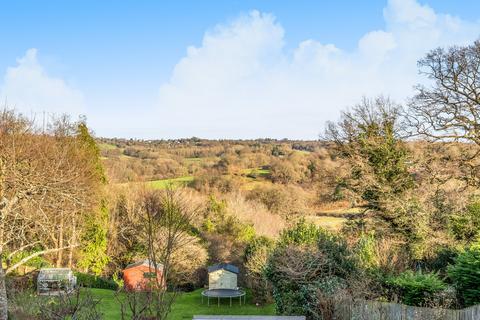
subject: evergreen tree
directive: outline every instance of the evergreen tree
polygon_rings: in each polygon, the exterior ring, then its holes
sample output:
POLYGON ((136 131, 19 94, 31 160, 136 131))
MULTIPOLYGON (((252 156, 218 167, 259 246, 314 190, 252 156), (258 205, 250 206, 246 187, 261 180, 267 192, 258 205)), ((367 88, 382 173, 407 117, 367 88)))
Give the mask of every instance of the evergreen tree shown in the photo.
POLYGON ((99 275, 110 260, 107 254, 107 239, 109 215, 108 204, 103 194, 103 188, 107 181, 103 166, 101 162, 99 149, 85 122, 81 122, 78 126, 77 137, 81 145, 89 156, 90 163, 94 169, 99 188, 98 188, 100 203, 99 207, 88 213, 85 219, 81 238, 82 248, 78 265, 86 270, 99 275))

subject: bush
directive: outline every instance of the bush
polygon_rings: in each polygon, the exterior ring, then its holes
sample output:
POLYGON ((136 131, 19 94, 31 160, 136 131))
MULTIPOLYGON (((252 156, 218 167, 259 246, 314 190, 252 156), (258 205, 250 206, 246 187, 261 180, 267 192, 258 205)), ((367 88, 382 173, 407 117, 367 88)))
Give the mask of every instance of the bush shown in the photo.
POLYGON ((280 160, 275 162, 271 165, 269 177, 275 183, 287 184, 296 183, 301 179, 301 175, 296 169, 293 164, 284 160, 280 160))
POLYGON ((426 269, 431 271, 438 272, 439 276, 446 277, 447 275, 447 270, 448 266, 454 264, 455 260, 459 253, 458 249, 451 246, 438 246, 435 250, 431 256, 424 259, 423 263, 426 269))
POLYGON ((300 187, 292 185, 273 185, 267 186, 259 186, 252 190, 247 195, 247 200, 252 200, 257 201, 263 204, 272 212, 280 215, 288 220, 296 216, 309 215, 312 211, 310 205, 313 198, 310 194, 300 187))
POLYGON ((220 175, 214 172, 206 172, 205 174, 197 176, 195 178, 190 184, 191 187, 198 191, 202 192, 206 194, 211 193, 217 191, 221 193, 228 193, 239 189, 240 187, 239 181, 232 176, 226 175, 220 175))
POLYGON ((450 227, 454 235, 458 240, 471 241, 476 239, 480 234, 480 201, 470 203, 467 207, 466 210, 460 214, 451 216, 450 227))
POLYGON ((286 245, 293 244, 300 245, 311 244, 315 244, 318 240, 322 232, 327 232, 311 223, 307 223, 304 218, 299 221, 292 228, 282 231, 279 242, 280 245, 286 245))
POLYGON ((449 267, 447 272, 456 289, 461 302, 466 306, 469 306, 480 303, 480 244, 477 244, 459 254, 455 259, 454 264, 449 267))
POLYGON ((332 302, 339 297, 350 281, 358 276, 358 268, 355 258, 343 238, 302 220, 292 228, 283 232, 278 245, 272 253, 265 271, 266 276, 273 286, 273 294, 278 314, 304 314, 309 319, 322 319, 328 316, 332 310, 332 302))
POLYGON ((84 273, 76 272, 75 275, 77 278, 77 285, 81 287, 105 289, 116 290, 118 289, 118 285, 115 281, 94 275, 84 273))
POLYGON ((66 294, 62 294, 54 296, 37 296, 34 291, 30 291, 10 292, 9 299, 9 314, 8 319, 25 319, 48 320, 80 319, 85 320, 97 320, 103 318, 101 313, 98 309, 99 300, 95 298, 89 290, 85 289, 81 290, 75 290, 66 294))
POLYGON ((265 269, 267 265, 268 259, 274 247, 274 242, 268 238, 264 237, 255 237, 247 246, 245 250, 245 258, 246 280, 248 286, 252 291, 254 303, 263 304, 270 303, 272 300, 271 291, 272 293, 272 287, 265 275, 265 269))
POLYGON ((373 232, 371 233, 362 233, 355 247, 355 252, 358 259, 359 263, 364 269, 371 270, 376 269, 379 265, 377 255, 376 240, 373 232))
POLYGON ((412 271, 407 271, 395 276, 387 278, 386 282, 400 298, 402 303, 414 306, 426 306, 428 302, 432 300, 436 294, 446 289, 445 283, 440 279, 436 273, 416 273, 412 271))
POLYGON ((223 200, 217 200, 214 196, 210 196, 205 213, 204 212, 205 219, 203 222, 202 227, 203 231, 210 233, 214 233, 233 237, 243 242, 250 241, 255 235, 255 230, 252 225, 241 221, 236 217, 230 214, 227 209, 227 203, 223 200))

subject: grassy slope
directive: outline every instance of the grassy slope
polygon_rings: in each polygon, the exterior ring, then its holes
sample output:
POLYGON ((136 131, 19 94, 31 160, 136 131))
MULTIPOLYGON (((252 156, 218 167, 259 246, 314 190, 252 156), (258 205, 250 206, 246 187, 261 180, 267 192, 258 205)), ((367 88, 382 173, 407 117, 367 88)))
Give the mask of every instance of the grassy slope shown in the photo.
POLYGON ((110 144, 105 143, 102 143, 98 144, 98 145, 101 150, 110 150, 117 149, 117 146, 110 144))
POLYGON ((174 187, 184 185, 188 183, 189 182, 193 181, 194 177, 192 176, 186 176, 182 177, 169 179, 164 179, 152 181, 148 181, 146 185, 154 189, 164 189, 170 186, 174 187))
POLYGON ((269 169, 255 168, 248 168, 242 170, 242 173, 246 175, 252 174, 256 174, 259 176, 266 176, 270 174, 270 170, 269 169))
MULTIPOLYGON (((211 300, 211 305, 207 306, 206 301, 202 305, 201 296, 201 289, 195 291, 181 294, 176 300, 173 306, 172 311, 169 317, 170 320, 192 319, 194 315, 214 315, 218 314, 227 315, 274 315, 274 305, 270 305, 263 307, 256 307, 252 303, 247 295, 247 305, 238 306, 238 300, 234 300, 232 307, 230 307, 228 299, 224 299, 219 307, 215 301, 211 300)), ((99 308, 106 320, 120 319, 120 308, 114 296, 114 291, 102 289, 91 289, 94 296, 101 300, 99 304, 99 308)))
POLYGON ((340 230, 346 221, 351 218, 361 213, 363 209, 359 208, 340 208, 338 209, 324 210, 316 215, 307 216, 306 219, 311 222, 319 226, 332 230, 336 231, 340 230))

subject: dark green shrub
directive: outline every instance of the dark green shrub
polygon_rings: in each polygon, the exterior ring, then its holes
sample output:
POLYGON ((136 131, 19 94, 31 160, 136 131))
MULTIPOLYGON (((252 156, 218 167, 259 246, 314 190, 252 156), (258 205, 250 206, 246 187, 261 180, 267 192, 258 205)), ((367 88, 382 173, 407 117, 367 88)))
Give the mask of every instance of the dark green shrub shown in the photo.
POLYGON ((81 287, 105 289, 116 290, 118 289, 118 285, 115 281, 94 275, 84 273, 76 272, 75 275, 77 278, 77 285, 81 287))
POLYGON ((416 273, 412 271, 407 271, 395 276, 387 278, 386 282, 400 298, 402 303, 414 306, 425 306, 427 302, 431 300, 435 294, 447 288, 445 284, 436 273, 416 273))
POLYGON ((480 303, 480 243, 460 253, 455 259, 455 263, 448 268, 448 274, 456 289, 461 302, 466 306, 469 306, 480 303))
POLYGON ((442 277, 447 277, 447 267, 453 264, 455 260, 459 253, 457 249, 453 247, 443 246, 438 248, 437 248, 433 255, 422 260, 424 266, 427 270, 436 272, 442 277))
POLYGON ((329 232, 328 230, 320 229, 317 242, 317 247, 320 253, 327 258, 327 266, 330 274, 338 277, 346 279, 357 274, 358 272, 358 262, 356 258, 353 254, 344 238, 336 234, 329 232))
POLYGON ((458 240, 471 241, 475 240, 480 234, 480 201, 471 202, 467 207, 465 211, 451 217, 450 226, 451 230, 454 235, 458 240))

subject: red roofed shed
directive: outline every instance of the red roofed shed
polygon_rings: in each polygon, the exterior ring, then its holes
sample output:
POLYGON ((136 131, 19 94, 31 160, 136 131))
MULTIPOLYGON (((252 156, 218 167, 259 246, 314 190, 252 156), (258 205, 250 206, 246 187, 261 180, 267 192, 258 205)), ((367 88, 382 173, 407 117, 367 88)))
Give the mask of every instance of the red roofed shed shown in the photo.
POLYGON ((165 280, 163 277, 163 264, 157 264, 157 272, 155 272, 155 268, 153 263, 148 259, 146 259, 129 265, 123 270, 124 287, 130 291, 147 291, 156 286, 157 283, 162 283, 165 287, 165 280))

